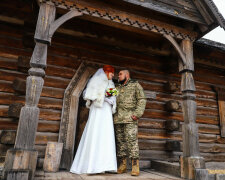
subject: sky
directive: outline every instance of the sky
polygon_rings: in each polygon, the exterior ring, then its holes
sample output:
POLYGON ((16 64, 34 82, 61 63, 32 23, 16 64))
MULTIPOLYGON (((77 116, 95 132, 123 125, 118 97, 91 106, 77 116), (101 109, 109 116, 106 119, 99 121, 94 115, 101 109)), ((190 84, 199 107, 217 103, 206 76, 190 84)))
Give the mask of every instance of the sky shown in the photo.
MULTIPOLYGON (((223 28, 217 27, 219 28, 216 28, 207 34, 202 38, 204 38, 219 42, 225 44, 225 30, 221 29, 223 28)), ((225 0, 213 0, 216 5, 218 8, 220 12, 223 16, 225 19, 225 0)))

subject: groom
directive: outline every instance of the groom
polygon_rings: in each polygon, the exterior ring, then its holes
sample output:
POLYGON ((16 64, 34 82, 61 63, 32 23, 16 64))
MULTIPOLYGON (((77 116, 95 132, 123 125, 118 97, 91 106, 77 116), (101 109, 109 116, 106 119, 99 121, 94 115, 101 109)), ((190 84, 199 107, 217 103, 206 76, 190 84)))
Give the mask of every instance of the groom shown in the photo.
POLYGON ((114 125, 116 137, 117 145, 117 155, 119 163, 119 167, 117 173, 121 174, 126 172, 127 168, 127 150, 129 158, 132 160, 132 169, 131 176, 138 176, 140 172, 139 171, 139 157, 138 136, 137 138, 138 132, 138 120, 143 114, 145 109, 146 103, 146 98, 143 89, 140 84, 136 81, 130 78, 130 74, 128 70, 123 70, 119 72, 119 82, 120 84, 117 88, 119 92, 117 99, 117 110, 114 116, 114 125))

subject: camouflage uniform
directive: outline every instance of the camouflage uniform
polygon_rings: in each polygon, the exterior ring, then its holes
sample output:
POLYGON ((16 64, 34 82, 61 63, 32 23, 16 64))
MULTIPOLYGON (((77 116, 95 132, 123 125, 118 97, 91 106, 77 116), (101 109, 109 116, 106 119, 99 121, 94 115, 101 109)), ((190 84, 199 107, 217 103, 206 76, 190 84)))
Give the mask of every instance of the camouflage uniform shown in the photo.
POLYGON ((129 79, 127 83, 124 85, 120 85, 116 87, 118 89, 119 93, 118 97, 117 98, 117 110, 114 116, 114 121, 117 145, 117 155, 119 158, 124 157, 128 156, 127 155, 126 151, 128 151, 129 158, 135 159, 139 159, 139 155, 138 138, 137 139, 138 131, 138 121, 132 119, 131 116, 134 115, 138 118, 140 118, 143 114, 145 109, 146 103, 146 98, 143 89, 140 84, 136 81, 131 79, 129 79))

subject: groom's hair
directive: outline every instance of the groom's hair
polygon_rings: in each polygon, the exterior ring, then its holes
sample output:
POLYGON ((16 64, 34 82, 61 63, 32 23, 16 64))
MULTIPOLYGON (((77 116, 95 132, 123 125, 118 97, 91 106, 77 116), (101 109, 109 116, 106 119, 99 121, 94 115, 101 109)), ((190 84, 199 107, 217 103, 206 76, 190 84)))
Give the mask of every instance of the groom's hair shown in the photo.
POLYGON ((126 75, 127 73, 130 77, 130 71, 126 69, 122 70, 120 71, 123 71, 126 75))

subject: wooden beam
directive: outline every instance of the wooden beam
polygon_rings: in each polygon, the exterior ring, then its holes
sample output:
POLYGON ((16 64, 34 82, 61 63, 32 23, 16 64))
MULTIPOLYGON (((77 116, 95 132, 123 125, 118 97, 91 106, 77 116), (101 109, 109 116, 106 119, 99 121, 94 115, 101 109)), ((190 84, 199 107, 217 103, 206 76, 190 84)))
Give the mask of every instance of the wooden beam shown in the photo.
POLYGON ((11 23, 15 24, 24 25, 24 21, 20 19, 6 16, 2 15, 0 15, 0 21, 11 23))
MULTIPOLYGON (((44 82, 43 78, 45 74, 44 68, 46 67, 47 51, 47 47, 50 42, 49 34, 49 30, 50 24, 54 21, 55 17, 55 12, 56 8, 54 6, 46 4, 41 4, 37 24, 35 34, 36 43, 30 62, 29 76, 27 77, 26 86, 26 97, 25 106, 21 110, 17 132, 16 137, 14 149, 12 149, 7 152, 6 161, 4 167, 4 171, 9 173, 13 170, 18 170, 21 172, 24 170, 30 170, 31 174, 25 179, 32 179, 36 168, 37 158, 38 152, 34 148, 38 123, 39 115, 39 108, 36 106, 38 105, 44 82)), ((17 173, 16 177, 20 178, 19 177, 20 173, 17 173)), ((6 173, 4 173, 4 177, 6 178, 6 173)))
POLYGON ((209 25, 211 24, 215 22, 214 21, 213 19, 206 8, 206 7, 202 2, 201 0, 195 0, 193 1, 196 6, 204 19, 208 26, 209 25))
POLYGON ((218 102, 219 111, 220 123, 220 127, 221 137, 225 137, 225 88, 215 88, 217 92, 218 102))
POLYGON ((67 13, 63 15, 52 23, 51 23, 49 31, 49 37, 51 38, 56 30, 65 22, 74 17, 82 16, 83 14, 80 12, 76 10, 72 10, 67 13))
POLYGON ((183 103, 183 115, 184 123, 182 127, 183 137, 182 135, 183 141, 183 155, 181 158, 181 177, 184 178, 190 179, 194 179, 194 172, 195 168, 203 168, 205 167, 204 160, 200 155, 199 148, 198 125, 196 123, 196 100, 195 102, 196 97, 194 93, 196 91, 195 86, 195 85, 192 73, 194 70, 193 47, 193 43, 189 40, 182 40, 181 47, 181 48, 185 54, 185 65, 180 62, 179 65, 179 70, 181 73, 181 87, 183 103))
POLYGON ((172 44, 180 56, 182 64, 185 65, 186 61, 186 58, 184 53, 179 45, 173 37, 169 35, 165 34, 163 36, 172 43, 172 44))
POLYGON ((37 42, 45 42, 50 43, 51 41, 51 39, 49 35, 50 24, 55 20, 56 8, 54 5, 50 5, 48 4, 42 3, 40 7, 38 18, 37 24, 36 27, 35 35, 34 37, 37 42))

